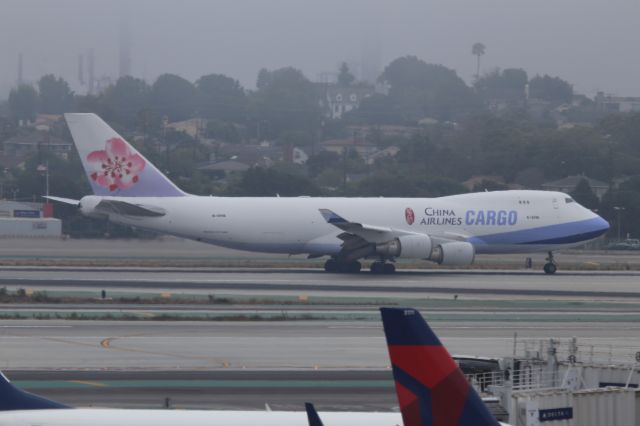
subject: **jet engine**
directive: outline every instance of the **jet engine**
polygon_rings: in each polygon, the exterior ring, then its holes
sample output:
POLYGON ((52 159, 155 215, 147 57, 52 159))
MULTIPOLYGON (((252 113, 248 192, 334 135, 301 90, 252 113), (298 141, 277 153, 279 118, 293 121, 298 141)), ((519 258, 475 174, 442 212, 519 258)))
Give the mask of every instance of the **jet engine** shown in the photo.
POLYGON ((401 257, 406 258, 425 259, 429 258, 432 252, 432 243, 431 238, 427 235, 405 235, 385 243, 376 245, 375 250, 375 254, 386 258, 396 258, 401 257))
POLYGON ((429 259, 441 265, 458 266, 465 266, 470 265, 473 263, 475 256, 475 250, 473 245, 467 242, 446 242, 434 247, 429 259))

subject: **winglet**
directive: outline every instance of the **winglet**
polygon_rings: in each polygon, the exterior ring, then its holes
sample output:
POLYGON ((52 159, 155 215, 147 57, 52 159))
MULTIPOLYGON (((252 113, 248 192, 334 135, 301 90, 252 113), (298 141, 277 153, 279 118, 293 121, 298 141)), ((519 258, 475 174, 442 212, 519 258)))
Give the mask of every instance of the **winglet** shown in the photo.
POLYGON ((319 209, 320 212, 324 218, 327 222, 327 223, 335 225, 340 224, 344 224, 348 223, 348 221, 331 210, 327 209, 319 209))
POLYGON ((28 410, 45 409, 57 409, 72 408, 62 404, 37 396, 17 388, 0 372, 0 411, 28 410))
POLYGON ((305 407, 307 415, 308 421, 309 426, 323 426, 323 423, 318 414, 313 404, 311 403, 305 403, 305 407))
POLYGON ((405 426, 415 426, 445 424, 452 426, 500 426, 465 377, 446 349, 417 310, 408 308, 380 308, 392 366, 397 395, 405 426))

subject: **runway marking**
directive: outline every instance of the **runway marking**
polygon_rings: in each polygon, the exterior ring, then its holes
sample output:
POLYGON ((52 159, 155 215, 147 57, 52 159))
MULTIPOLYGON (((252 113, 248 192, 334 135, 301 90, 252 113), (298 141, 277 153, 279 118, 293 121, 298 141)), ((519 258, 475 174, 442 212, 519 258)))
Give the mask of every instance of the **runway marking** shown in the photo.
POLYGON ((35 329, 41 328, 45 329, 58 328, 71 328, 74 326, 64 325, 57 326, 55 325, 1 325, 0 328, 7 329, 14 328, 35 329))
POLYGON ((72 380, 71 380, 67 382, 70 383, 86 385, 97 387, 108 387, 108 385, 106 384, 92 381, 72 380))

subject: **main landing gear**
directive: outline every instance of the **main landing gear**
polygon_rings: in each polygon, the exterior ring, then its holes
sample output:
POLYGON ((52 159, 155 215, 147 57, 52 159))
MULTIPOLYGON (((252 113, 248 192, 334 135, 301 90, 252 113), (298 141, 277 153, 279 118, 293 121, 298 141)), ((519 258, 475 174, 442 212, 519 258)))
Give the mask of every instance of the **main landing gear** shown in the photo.
POLYGON ((547 263, 545 264, 543 269, 546 274, 555 274, 557 270, 557 266, 554 260, 554 258, 553 254, 550 250, 548 253, 548 257, 546 259, 547 263))
POLYGON ((391 263, 387 263, 383 261, 377 261, 372 263, 370 269, 371 273, 376 274, 391 274, 395 273, 396 269, 394 265, 391 263))
POLYGON ((361 263, 357 261, 347 262, 343 262, 338 260, 334 258, 330 258, 325 263, 324 268, 326 272, 335 273, 359 273, 361 269, 361 263))

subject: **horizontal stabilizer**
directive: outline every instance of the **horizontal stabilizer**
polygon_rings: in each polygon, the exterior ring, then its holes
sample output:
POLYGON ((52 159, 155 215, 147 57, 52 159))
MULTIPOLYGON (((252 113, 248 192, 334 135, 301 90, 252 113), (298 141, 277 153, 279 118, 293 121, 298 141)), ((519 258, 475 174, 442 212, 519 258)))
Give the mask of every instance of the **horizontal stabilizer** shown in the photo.
POLYGON ((160 217, 165 215, 166 211, 161 208, 153 206, 147 206, 116 200, 101 200, 96 207, 96 211, 121 215, 144 217, 160 217))
POLYGON ((79 200, 78 200, 67 198, 52 196, 43 196, 43 198, 57 202, 63 203, 66 204, 78 206, 80 202, 79 200))

